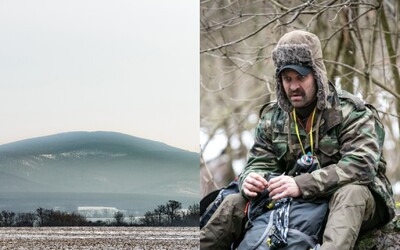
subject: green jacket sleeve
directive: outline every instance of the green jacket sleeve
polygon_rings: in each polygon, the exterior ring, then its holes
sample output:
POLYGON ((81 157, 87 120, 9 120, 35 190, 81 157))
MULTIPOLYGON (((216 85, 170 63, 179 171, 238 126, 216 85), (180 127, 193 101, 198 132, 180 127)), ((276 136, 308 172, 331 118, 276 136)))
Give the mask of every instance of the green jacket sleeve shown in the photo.
POLYGON ((266 113, 262 118, 257 126, 255 130, 254 140, 254 144, 249 153, 247 164, 244 170, 241 174, 239 180, 239 185, 241 193, 245 196, 242 190, 243 181, 251 171, 252 172, 258 173, 261 175, 272 172, 279 173, 281 172, 278 165, 277 159, 272 146, 271 137, 272 139, 271 132, 272 134, 270 123, 271 125, 271 118, 273 110, 266 113))

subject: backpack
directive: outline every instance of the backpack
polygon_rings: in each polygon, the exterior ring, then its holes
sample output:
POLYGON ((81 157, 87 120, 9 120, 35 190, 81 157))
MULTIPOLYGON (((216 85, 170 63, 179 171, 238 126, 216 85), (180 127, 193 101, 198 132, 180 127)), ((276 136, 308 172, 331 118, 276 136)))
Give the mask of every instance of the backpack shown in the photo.
MULTIPOLYGON (((287 197, 277 201, 273 201, 269 196, 268 190, 265 190, 249 203, 247 214, 248 218, 244 236, 237 249, 242 250, 256 249, 261 250, 277 249, 294 250, 299 250, 318 249, 325 226, 328 214, 328 199, 305 200, 298 198, 291 198, 287 197)), ((315 167, 313 165, 318 163, 309 164, 307 169, 304 163, 310 156, 306 155, 297 161, 295 169, 304 169, 299 174, 304 171, 307 172, 315 167)), ((272 178, 277 175, 271 174, 268 179, 272 178)))
MULTIPOLYGON (((301 199, 285 198, 279 201, 274 205, 274 209, 271 209, 255 218, 249 218, 246 228, 247 228, 243 238, 237 249, 240 250, 266 250, 273 249, 298 250, 319 249, 319 244, 324 230, 328 212, 328 202, 325 200, 305 201, 301 199)), ((251 209, 248 214, 251 216, 251 209)))

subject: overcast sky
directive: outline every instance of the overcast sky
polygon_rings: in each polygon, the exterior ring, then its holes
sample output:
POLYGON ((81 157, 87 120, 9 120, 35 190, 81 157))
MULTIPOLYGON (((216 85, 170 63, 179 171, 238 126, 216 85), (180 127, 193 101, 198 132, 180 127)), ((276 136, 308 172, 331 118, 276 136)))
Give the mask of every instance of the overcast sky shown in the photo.
POLYGON ((0 0, 0 145, 18 140, 71 131, 114 131, 163 142, 173 146, 193 151, 199 151, 199 113, 198 2, 185 0, 38 0, 0 0))

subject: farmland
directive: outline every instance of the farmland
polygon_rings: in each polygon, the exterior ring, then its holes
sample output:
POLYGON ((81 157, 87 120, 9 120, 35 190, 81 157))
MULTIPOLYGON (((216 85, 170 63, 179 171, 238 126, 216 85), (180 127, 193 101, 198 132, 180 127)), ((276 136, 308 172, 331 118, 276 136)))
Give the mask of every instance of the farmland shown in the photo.
POLYGON ((0 228, 0 249, 98 249, 189 249, 199 249, 199 229, 196 227, 51 227, 23 228, 14 227, 10 228, 0 228))

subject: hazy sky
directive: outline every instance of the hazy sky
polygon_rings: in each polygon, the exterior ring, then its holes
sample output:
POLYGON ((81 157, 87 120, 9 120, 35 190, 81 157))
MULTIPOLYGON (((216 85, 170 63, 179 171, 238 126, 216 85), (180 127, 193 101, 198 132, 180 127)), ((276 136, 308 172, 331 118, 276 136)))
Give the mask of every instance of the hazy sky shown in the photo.
POLYGON ((0 145, 23 139, 71 131, 114 131, 163 142, 173 146, 193 151, 199 151, 199 113, 198 2, 187 0, 37 0, 0 0, 0 145))

